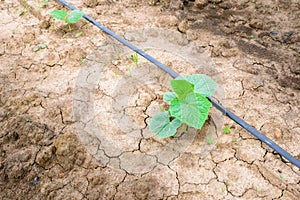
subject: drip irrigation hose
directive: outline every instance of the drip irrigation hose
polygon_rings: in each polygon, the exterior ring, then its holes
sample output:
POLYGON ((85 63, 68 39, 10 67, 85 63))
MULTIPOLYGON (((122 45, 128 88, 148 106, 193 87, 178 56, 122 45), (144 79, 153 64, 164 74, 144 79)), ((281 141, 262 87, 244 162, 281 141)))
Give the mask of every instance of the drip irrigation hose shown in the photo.
MULTIPOLYGON (((266 144, 285 158, 300 169, 300 161, 298 160, 270 139, 257 130, 253 127, 237 116, 231 112, 221 105, 216 101, 210 97, 207 97, 214 107, 215 107, 223 113, 228 117, 234 121, 261 141, 265 143, 266 144)), ((83 18, 90 22, 109 35, 132 50, 145 58, 167 73, 172 77, 175 78, 179 76, 179 74, 174 71, 157 60, 151 56, 135 46, 129 42, 113 32, 109 29, 96 21, 90 17, 84 14, 83 18)), ((67 2, 63 0, 58 0, 59 2, 67 7, 72 10, 78 9, 67 2)))

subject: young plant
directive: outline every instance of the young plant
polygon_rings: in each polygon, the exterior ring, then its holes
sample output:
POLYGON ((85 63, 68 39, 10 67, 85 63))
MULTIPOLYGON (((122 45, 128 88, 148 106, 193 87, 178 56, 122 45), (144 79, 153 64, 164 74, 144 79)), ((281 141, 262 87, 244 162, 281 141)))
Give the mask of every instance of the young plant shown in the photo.
POLYGON ((19 14, 20 16, 24 14, 24 13, 28 11, 28 7, 27 0, 23 0, 23 3, 24 9, 19 10, 19 14))
POLYGON ((284 175, 280 173, 279 176, 281 179, 284 179, 284 175))
POLYGON ((229 134, 230 132, 230 126, 228 125, 223 128, 223 133, 229 134))
POLYGON ((72 31, 71 24, 71 23, 75 23, 83 17, 84 13, 82 11, 78 10, 73 10, 69 13, 63 10, 53 10, 50 14, 53 18, 64 21, 68 26, 69 30, 72 31))
POLYGON ((47 6, 48 4, 48 0, 43 0, 41 4, 43 5, 41 6, 47 6))
POLYGON ((163 0, 159 0, 154 4, 157 5, 161 5, 163 2, 163 0))
POLYGON ((297 46, 293 45, 289 47, 293 50, 297 50, 299 48, 297 46))
POLYGON ((23 3, 26 11, 28 11, 28 7, 27 0, 23 0, 23 3))
POLYGON ((41 49, 45 49, 46 47, 46 45, 45 44, 41 44, 33 48, 33 51, 36 52, 40 50, 41 49))
POLYGON ((192 75, 187 75, 179 77, 175 80, 171 80, 171 87, 174 92, 166 92, 163 97, 164 101, 170 104, 169 110, 155 114, 149 122, 150 130, 154 132, 159 138, 167 138, 175 135, 179 127, 184 123, 194 128, 201 129, 205 122, 208 118, 208 114, 211 107, 211 102, 206 98, 212 95, 215 91, 217 84, 207 76, 203 74, 196 74, 192 75))
POLYGON ((211 145, 213 144, 213 142, 210 136, 207 136, 206 139, 206 144, 211 145))
POLYGON ((139 62, 138 53, 136 52, 135 54, 131 55, 131 59, 133 63, 134 62, 138 68, 139 62))
POLYGON ((212 2, 212 8, 215 9, 217 8, 216 2, 214 2, 216 1, 212 2))

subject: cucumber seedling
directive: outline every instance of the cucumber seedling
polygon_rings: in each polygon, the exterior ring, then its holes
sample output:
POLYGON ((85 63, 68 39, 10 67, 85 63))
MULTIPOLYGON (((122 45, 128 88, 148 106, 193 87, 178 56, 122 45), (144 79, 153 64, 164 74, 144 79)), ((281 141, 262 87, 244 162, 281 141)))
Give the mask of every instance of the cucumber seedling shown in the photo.
POLYGON ((193 75, 187 75, 179 77, 174 80, 171 80, 171 87, 174 92, 166 92, 163 97, 164 101, 170 104, 169 110, 155 114, 149 122, 150 130, 154 132, 159 138, 167 138, 175 135, 179 127, 184 123, 189 126, 193 127, 197 129, 201 129, 208 117, 209 112, 212 105, 210 101, 207 98, 215 92, 217 85, 214 81, 207 76, 203 74, 195 74, 193 75))
POLYGON ((82 11, 78 10, 72 10, 71 12, 67 13, 66 11, 62 10, 53 10, 50 14, 53 18, 64 21, 68 26, 69 30, 72 31, 71 24, 71 23, 75 23, 83 17, 84 13, 82 11))

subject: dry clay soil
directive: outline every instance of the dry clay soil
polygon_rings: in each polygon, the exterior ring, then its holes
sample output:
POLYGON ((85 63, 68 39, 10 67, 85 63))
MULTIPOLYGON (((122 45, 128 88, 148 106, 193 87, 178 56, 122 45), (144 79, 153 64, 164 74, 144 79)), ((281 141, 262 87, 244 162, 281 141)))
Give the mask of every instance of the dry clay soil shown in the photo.
MULTIPOLYGON (((195 199, 300 199, 300 171, 271 149, 230 120, 225 118, 222 127, 229 124, 231 131, 228 135, 219 130, 217 139, 204 157, 201 153, 201 143, 205 138, 196 136, 191 146, 185 151, 178 153, 167 161, 161 161, 159 157, 147 154, 153 147, 144 143, 164 145, 166 141, 156 142, 157 138, 144 137, 148 129, 147 123, 152 114, 147 107, 154 103, 160 104, 162 100, 161 88, 149 87, 138 92, 136 99, 140 99, 137 111, 131 112, 131 119, 142 123, 136 140, 123 146, 127 150, 112 156, 103 146, 103 140, 95 144, 95 153, 86 148, 90 142, 83 143, 79 136, 72 110, 74 89, 79 72, 97 48, 101 48, 108 37, 102 32, 84 20, 72 25, 74 31, 70 32, 65 24, 50 18, 49 13, 55 9, 63 9, 62 5, 53 0, 43 6, 40 1, 27 0, 28 10, 21 14, 19 10, 25 10, 23 1, 1 0, 0 5, 1 19, 0 50, 0 199, 7 199, 195 199), (145 166, 154 160, 156 164, 151 166, 141 173, 121 162, 124 157, 142 153, 149 156, 149 162, 145 166)), ((226 107, 266 135, 294 156, 300 160, 300 91, 300 2, 296 0, 218 0, 214 1, 202 0, 188 1, 172 0, 155 1, 121 0, 86 0, 71 2, 90 16, 121 35, 126 31, 145 28, 159 28, 181 34, 179 45, 193 43, 198 45, 203 53, 213 62, 219 78, 218 82, 225 91, 224 103, 226 107)), ((120 67, 117 60, 112 62, 110 67, 116 74, 104 73, 111 80, 121 78, 128 69, 120 67)), ((176 69, 176 59, 171 52, 166 61, 163 56, 161 61, 175 69, 180 73, 194 73, 193 67, 176 69)), ((104 92, 111 86, 103 87, 95 92, 100 97, 107 98, 112 97, 104 92)), ((106 104, 98 104, 97 108, 105 108, 106 104)), ((124 56, 124 62, 130 63, 130 59, 124 56)), ((108 131, 114 129, 107 124, 108 131)), ((139 38, 138 33, 132 39, 139 38)), ((155 73, 151 69, 147 74, 155 73)))

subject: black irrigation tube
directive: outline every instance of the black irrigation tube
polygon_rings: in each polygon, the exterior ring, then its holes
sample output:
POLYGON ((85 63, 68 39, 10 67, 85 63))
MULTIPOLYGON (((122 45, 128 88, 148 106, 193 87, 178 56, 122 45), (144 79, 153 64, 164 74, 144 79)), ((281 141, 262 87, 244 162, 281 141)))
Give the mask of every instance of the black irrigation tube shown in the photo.
MULTIPOLYGON (((298 160, 270 139, 261 133, 243 120, 228 110, 213 99, 209 97, 208 96, 208 100, 212 103, 212 105, 222 112, 228 117, 237 123, 253 135, 273 149, 289 161, 300 169, 300 161, 298 160)), ((154 64, 170 75, 174 78, 178 77, 180 75, 174 71, 157 60, 148 54, 141 50, 136 47, 129 42, 113 32, 87 15, 84 15, 83 18, 84 18, 88 21, 93 24, 106 33, 126 46, 154 64)), ((67 7, 72 10, 78 9, 67 2, 63 0, 57 0, 61 3, 67 7)))

